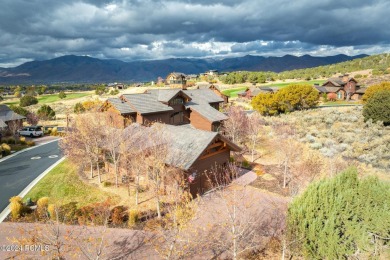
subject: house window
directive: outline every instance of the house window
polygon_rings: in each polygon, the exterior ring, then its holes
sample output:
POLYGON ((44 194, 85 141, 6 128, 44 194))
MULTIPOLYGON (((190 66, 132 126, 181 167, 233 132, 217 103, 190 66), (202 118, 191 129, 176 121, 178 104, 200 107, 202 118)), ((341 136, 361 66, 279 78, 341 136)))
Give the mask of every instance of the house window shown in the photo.
POLYGON ((184 103, 184 102, 183 98, 176 98, 171 101, 171 105, 185 104, 184 103))
POLYGON ((337 93, 337 98, 340 99, 342 99, 342 93, 340 92, 337 93))

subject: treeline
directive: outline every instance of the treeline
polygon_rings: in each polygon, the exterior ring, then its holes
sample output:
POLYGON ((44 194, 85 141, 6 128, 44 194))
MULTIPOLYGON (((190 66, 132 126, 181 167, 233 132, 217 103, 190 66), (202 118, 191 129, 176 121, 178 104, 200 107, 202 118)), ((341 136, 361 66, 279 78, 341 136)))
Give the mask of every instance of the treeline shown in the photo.
MULTIPOLYGON (((220 77, 221 81, 226 84, 233 84, 249 82, 252 83, 264 83, 267 81, 294 79, 309 80, 321 78, 327 78, 337 73, 342 73, 342 74, 354 71, 373 69, 372 74, 375 75, 380 75, 389 74, 390 60, 390 54, 379 54, 362 58, 330 65, 322 66, 311 68, 294 70, 277 73, 269 71, 265 72, 260 71, 256 72, 242 71, 229 73, 220 77)), ((357 75, 357 79, 363 75, 357 75)))

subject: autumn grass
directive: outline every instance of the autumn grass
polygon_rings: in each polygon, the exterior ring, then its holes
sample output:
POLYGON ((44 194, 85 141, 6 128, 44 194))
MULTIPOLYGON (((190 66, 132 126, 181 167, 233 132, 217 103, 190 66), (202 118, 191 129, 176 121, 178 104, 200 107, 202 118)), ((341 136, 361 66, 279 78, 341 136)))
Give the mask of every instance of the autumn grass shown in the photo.
POLYGON ((102 202, 109 198, 113 204, 119 200, 118 196, 102 190, 97 187, 92 186, 85 183, 79 178, 76 167, 67 160, 64 160, 44 177, 24 198, 30 198, 35 201, 42 197, 50 197, 50 203, 55 203, 64 204, 72 202, 77 202, 78 207, 97 202, 102 202))

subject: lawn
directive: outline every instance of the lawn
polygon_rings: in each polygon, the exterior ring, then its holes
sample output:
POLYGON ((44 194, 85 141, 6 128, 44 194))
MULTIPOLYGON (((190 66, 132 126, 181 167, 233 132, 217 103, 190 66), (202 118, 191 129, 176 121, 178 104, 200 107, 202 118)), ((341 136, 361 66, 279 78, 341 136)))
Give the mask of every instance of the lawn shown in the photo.
POLYGON ((324 80, 311 80, 309 81, 304 81, 290 82, 276 83, 272 83, 262 84, 261 87, 263 86, 272 87, 278 87, 282 88, 288 86, 288 85, 297 84, 301 84, 312 85, 316 84, 316 83, 320 85, 326 81, 324 80))
POLYGON ((77 168, 67 160, 64 160, 44 177, 24 198, 30 198, 34 201, 42 197, 49 197, 51 203, 56 203, 65 204, 71 202, 78 202, 79 207, 92 203, 105 201, 109 197, 113 203, 116 203, 120 200, 118 196, 104 191, 96 187, 84 183, 79 177, 77 173, 77 168))
POLYGON ((236 88, 224 90, 223 89, 222 93, 230 97, 237 97, 237 94, 240 92, 246 91, 247 87, 238 87, 240 88, 236 88))
MULTIPOLYGON (((67 100, 79 98, 90 95, 92 94, 87 92, 83 92, 81 93, 70 93, 66 94, 66 98, 62 99, 59 98, 57 94, 44 95, 40 96, 37 97, 39 104, 46 104, 55 102, 63 100, 67 100)), ((18 105, 19 103, 19 99, 13 98, 9 100, 11 101, 4 100, 3 104, 10 105, 18 105)))
POLYGON ((330 106, 328 107, 335 106, 355 106, 362 105, 362 103, 361 102, 347 101, 340 100, 338 101, 332 101, 324 102, 319 105, 321 108, 321 106, 325 107, 330 106))

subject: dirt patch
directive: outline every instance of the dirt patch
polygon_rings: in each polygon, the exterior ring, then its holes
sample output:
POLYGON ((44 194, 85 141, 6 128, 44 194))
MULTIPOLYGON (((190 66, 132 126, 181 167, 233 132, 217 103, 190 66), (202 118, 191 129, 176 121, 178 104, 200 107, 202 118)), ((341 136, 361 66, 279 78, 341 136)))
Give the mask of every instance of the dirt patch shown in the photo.
POLYGON ((281 168, 277 165, 262 165, 263 171, 264 169, 264 174, 260 176, 253 182, 250 185, 254 187, 259 189, 264 190, 284 196, 290 196, 291 193, 289 187, 283 188, 283 176, 281 168))

